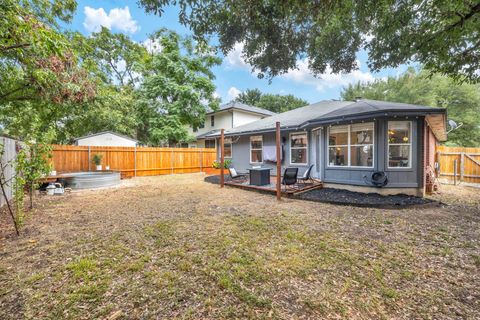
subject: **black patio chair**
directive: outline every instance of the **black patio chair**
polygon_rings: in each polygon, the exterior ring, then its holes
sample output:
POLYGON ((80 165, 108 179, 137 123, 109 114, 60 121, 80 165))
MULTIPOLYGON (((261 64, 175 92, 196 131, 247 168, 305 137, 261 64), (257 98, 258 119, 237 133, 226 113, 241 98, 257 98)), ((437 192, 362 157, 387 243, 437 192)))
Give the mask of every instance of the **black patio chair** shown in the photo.
POLYGON ((311 176, 311 172, 314 165, 310 165, 303 175, 303 176, 298 178, 299 182, 300 182, 305 185, 306 185, 307 181, 308 182, 314 183, 314 179, 311 176))
POLYGON ((292 188, 297 182, 298 172, 298 168, 286 168, 282 179, 282 183, 285 187, 285 191, 288 188, 292 188))
POLYGON ((229 174, 232 181, 236 181, 243 182, 247 180, 247 175, 245 174, 241 174, 237 173, 236 169, 232 167, 231 167, 227 170, 229 170, 229 174))

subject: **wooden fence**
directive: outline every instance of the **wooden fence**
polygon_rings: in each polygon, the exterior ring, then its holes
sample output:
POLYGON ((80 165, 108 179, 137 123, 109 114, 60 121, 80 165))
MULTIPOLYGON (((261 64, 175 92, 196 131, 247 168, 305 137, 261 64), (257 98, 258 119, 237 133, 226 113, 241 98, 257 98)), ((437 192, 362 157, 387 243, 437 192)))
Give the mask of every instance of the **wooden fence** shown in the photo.
POLYGON ((216 157, 216 150, 208 148, 163 148, 141 147, 108 147, 57 145, 53 145, 53 160, 54 170, 60 173, 66 172, 85 171, 95 171, 95 165, 92 161, 92 157, 96 154, 102 155, 102 163, 104 170, 106 165, 112 170, 120 171, 123 179, 136 176, 149 176, 178 173, 187 173, 208 171, 216 157))
POLYGON ((16 158, 17 154, 17 145, 18 141, 7 137, 2 136, 0 139, 0 144, 3 151, 0 161, 2 168, 2 172, 0 172, 0 178, 5 185, 5 196, 0 190, 0 208, 7 204, 7 201, 10 201, 13 197, 13 190, 12 186, 15 173, 14 162, 16 158))
POLYGON ((437 161, 439 164, 439 174, 441 178, 446 178, 452 181, 474 183, 480 183, 480 148, 447 147, 443 146, 439 146, 437 149, 437 161))

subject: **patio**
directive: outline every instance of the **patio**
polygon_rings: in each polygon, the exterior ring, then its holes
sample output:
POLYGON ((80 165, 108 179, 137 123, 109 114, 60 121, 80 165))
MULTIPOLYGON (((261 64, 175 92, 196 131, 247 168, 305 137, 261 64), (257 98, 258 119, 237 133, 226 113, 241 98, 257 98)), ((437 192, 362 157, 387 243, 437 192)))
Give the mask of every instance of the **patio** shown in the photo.
MULTIPOLYGON (((234 179, 225 180, 225 185, 231 186, 235 187, 249 190, 262 191, 270 193, 276 193, 276 176, 270 176, 270 184, 259 186, 250 184, 249 176, 247 176, 246 180, 234 179)), ((293 186, 289 186, 286 188, 283 184, 281 187, 282 194, 289 196, 290 195, 296 195, 310 190, 319 189, 323 187, 322 181, 312 179, 313 182, 305 182, 307 183, 299 182, 293 186)))

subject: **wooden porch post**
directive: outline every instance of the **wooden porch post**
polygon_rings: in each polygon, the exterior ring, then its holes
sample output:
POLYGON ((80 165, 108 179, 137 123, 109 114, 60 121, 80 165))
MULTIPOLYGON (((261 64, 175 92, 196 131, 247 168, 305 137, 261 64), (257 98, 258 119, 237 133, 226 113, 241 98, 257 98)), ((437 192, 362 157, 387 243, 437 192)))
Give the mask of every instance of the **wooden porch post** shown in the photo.
POLYGON ((220 160, 220 187, 223 188, 224 186, 224 129, 221 129, 220 146, 221 155, 220 160))
POLYGON ((276 192, 277 200, 281 200, 281 143, 280 126, 280 122, 276 122, 276 161, 277 159, 276 166, 276 172, 277 170, 276 177, 276 192))

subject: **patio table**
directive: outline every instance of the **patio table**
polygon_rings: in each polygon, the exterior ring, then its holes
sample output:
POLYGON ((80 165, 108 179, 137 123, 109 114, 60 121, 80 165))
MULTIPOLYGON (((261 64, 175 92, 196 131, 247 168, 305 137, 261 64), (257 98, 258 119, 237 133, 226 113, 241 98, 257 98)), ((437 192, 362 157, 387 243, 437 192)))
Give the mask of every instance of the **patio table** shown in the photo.
POLYGON ((270 184, 270 172, 271 168, 254 168, 256 169, 251 168, 253 169, 248 169, 249 171, 250 181, 250 185, 252 185, 261 186, 270 184))

